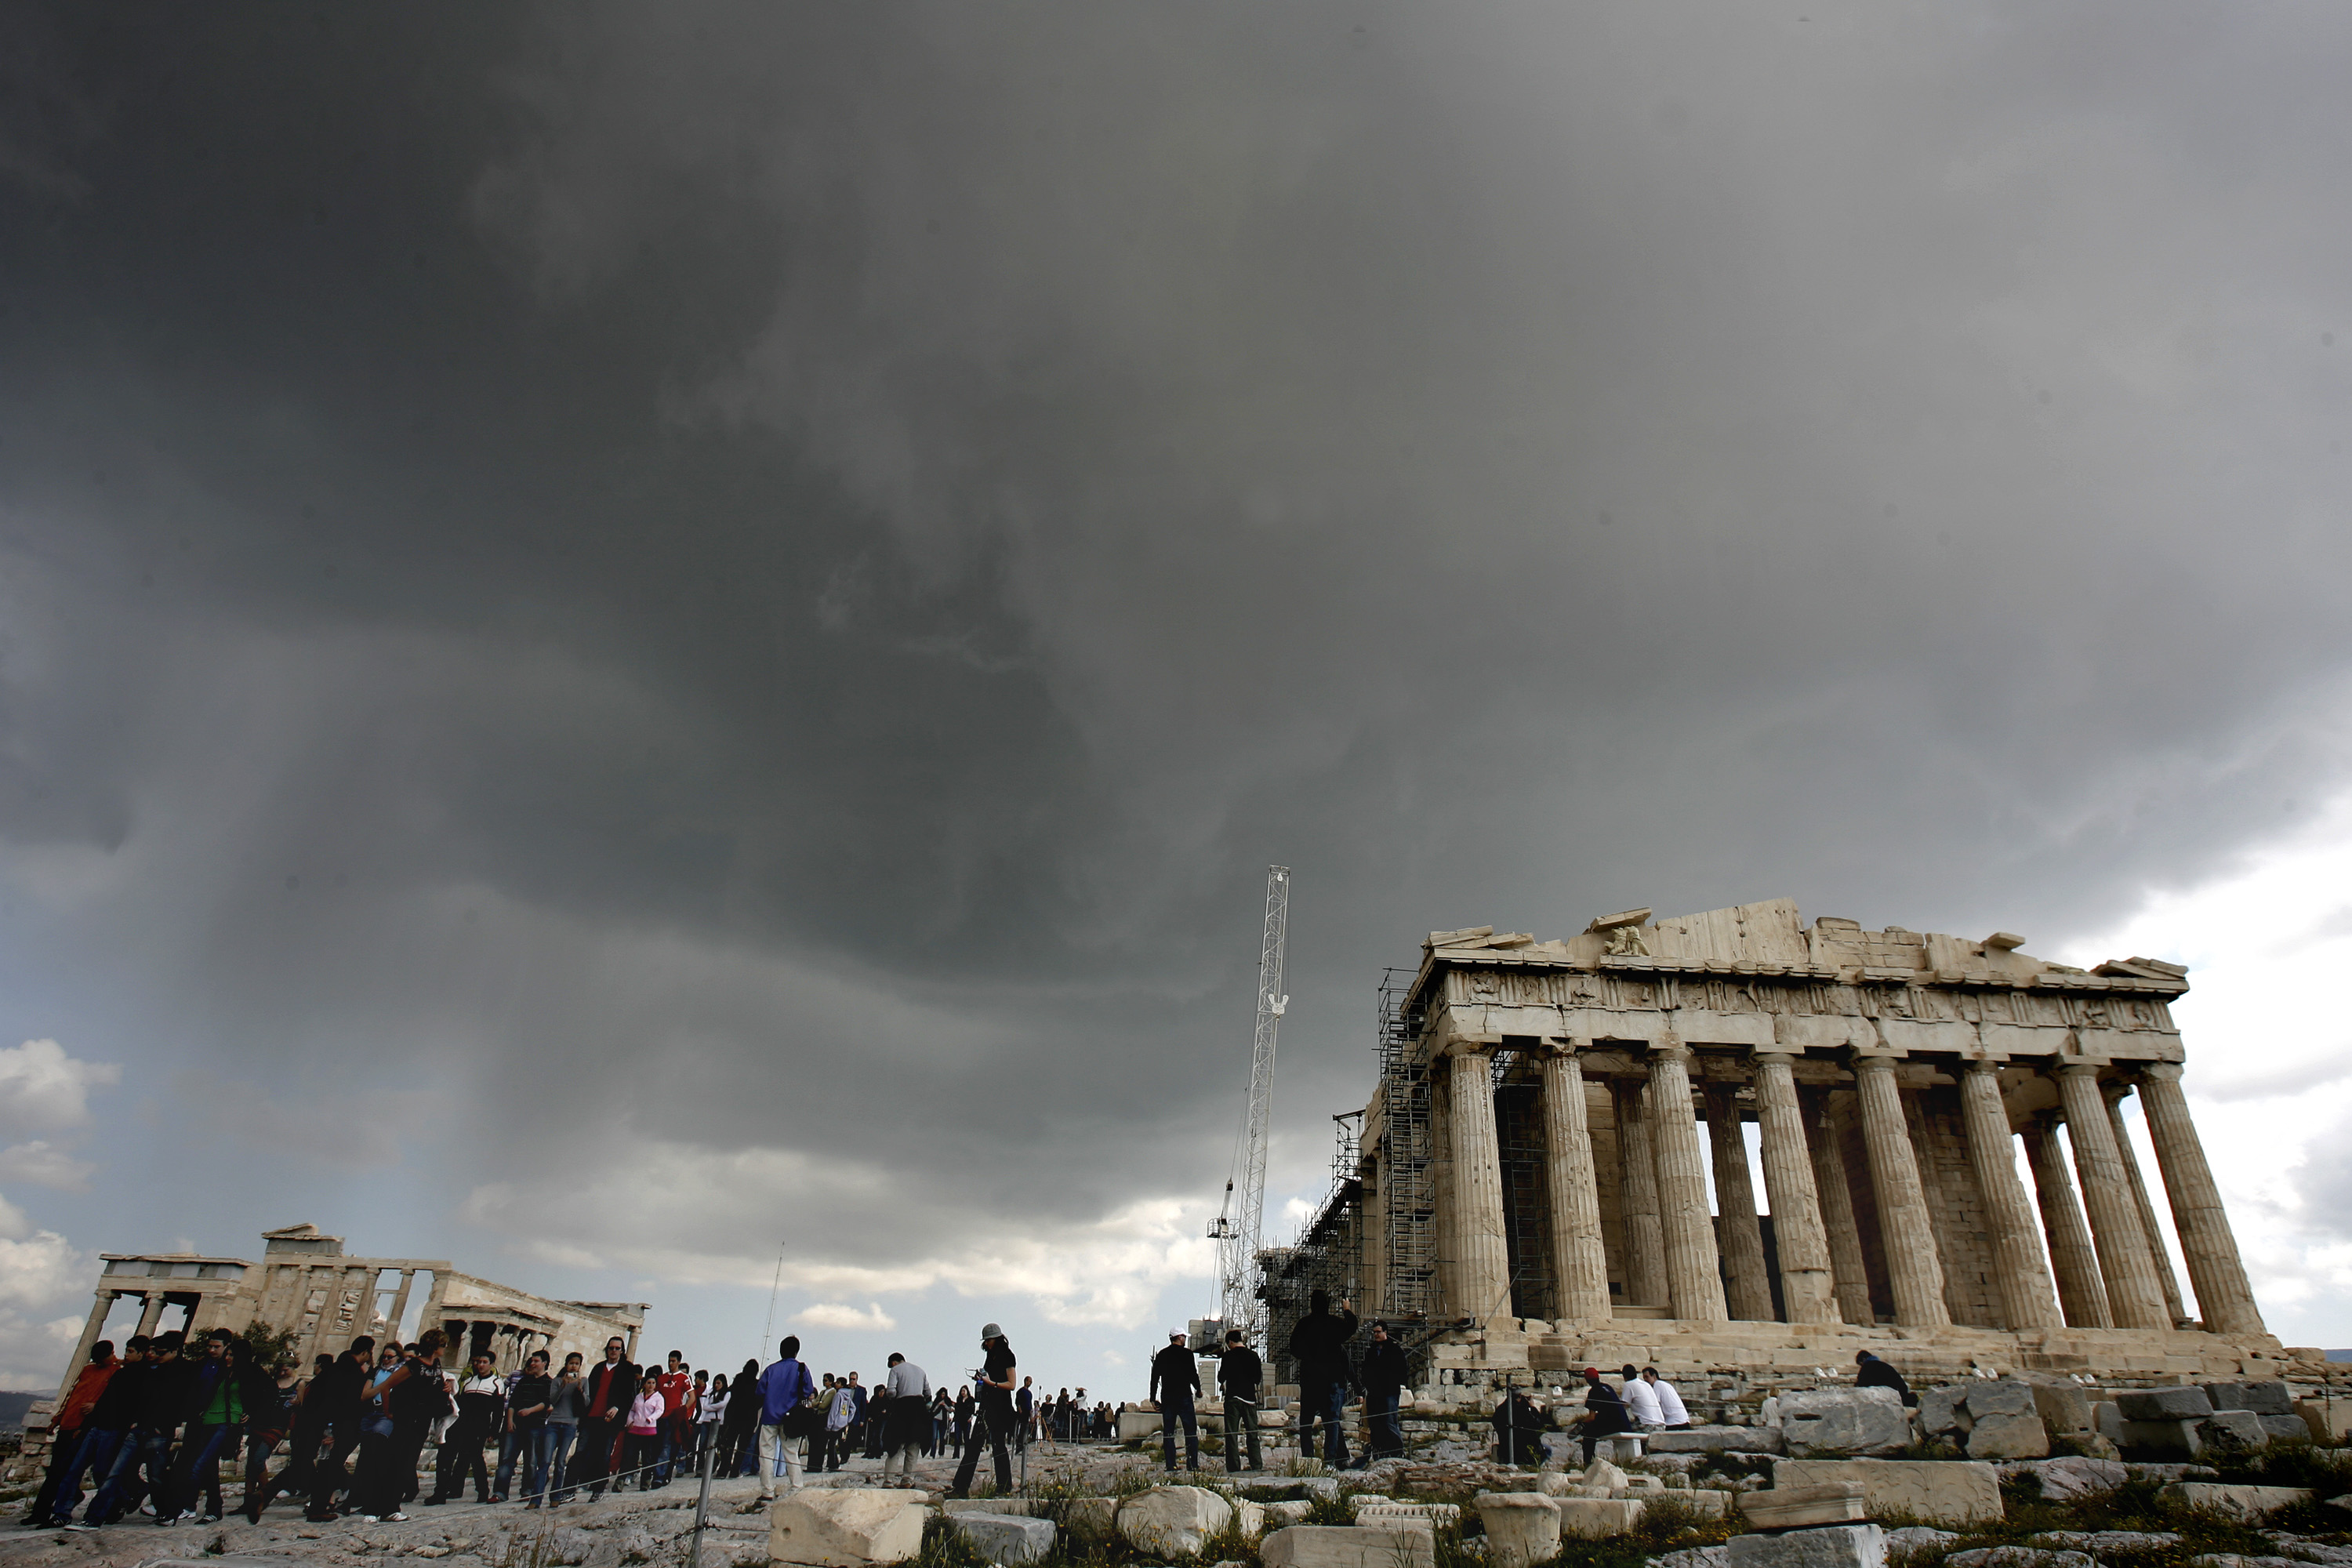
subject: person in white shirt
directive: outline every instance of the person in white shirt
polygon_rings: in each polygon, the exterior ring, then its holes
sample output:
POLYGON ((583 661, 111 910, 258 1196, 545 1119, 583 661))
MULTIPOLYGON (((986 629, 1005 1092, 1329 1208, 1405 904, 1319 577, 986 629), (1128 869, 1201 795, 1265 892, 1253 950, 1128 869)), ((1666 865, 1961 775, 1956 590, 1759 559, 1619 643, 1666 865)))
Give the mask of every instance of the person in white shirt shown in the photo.
POLYGON ((1634 1366, 1628 1364, 1621 1369, 1622 1395, 1637 1430, 1655 1430, 1664 1424, 1659 1402, 1649 1385, 1642 1379, 1634 1366))
POLYGON ((1681 1429, 1690 1426, 1689 1415, 1674 1386, 1659 1375, 1654 1365, 1643 1368, 1642 1379, 1657 1404, 1664 1429, 1681 1429))
POLYGON ((915 1462, 929 1436, 930 1418, 929 1405, 931 1391, 925 1371, 895 1352, 889 1356, 887 1382, 887 1402, 885 1407, 884 1460, 882 1473, 887 1484, 894 1462, 911 1484, 915 1462))

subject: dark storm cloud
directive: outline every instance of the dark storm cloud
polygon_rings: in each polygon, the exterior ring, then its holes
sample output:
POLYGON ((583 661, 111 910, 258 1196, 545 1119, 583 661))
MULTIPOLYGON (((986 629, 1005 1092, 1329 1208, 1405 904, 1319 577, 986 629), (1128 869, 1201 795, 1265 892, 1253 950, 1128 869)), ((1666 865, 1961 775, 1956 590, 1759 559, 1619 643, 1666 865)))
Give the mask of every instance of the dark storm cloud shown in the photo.
POLYGON ((2221 861, 2343 782, 2346 358, 2344 20, 2325 12, 1553 8, 589 7, 325 12, 246 27, 216 11, 62 12, 44 35, 43 110, 5 122, 10 305, 0 331, 8 651, 0 812, 63 990, 106 988, 123 1053, 203 1070, 225 1129, 300 1116, 361 1066, 460 1087, 446 1177, 486 1222, 535 1214, 622 1144, 712 1206, 654 1203, 668 1258, 735 1257, 753 1210, 815 1183, 841 1237, 887 1223, 913 1258, 1213 1186, 1238 1094, 1258 868, 1297 867, 1286 1170, 1311 1183, 1326 1111, 1361 1099, 1369 975, 1434 927, 1488 921, 1556 935, 1632 902, 1680 910, 1790 893, 1814 911, 2053 939, 2221 861))

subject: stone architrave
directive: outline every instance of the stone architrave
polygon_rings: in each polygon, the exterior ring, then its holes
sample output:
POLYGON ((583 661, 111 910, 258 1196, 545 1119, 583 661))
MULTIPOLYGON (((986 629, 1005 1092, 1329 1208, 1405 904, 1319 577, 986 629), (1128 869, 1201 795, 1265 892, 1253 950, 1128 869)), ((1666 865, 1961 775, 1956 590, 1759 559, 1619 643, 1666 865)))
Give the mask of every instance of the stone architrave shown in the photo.
POLYGON ((1038 1562, 1051 1553, 1057 1533, 1052 1520, 1001 1514, 966 1513, 950 1516, 954 1528, 981 1557, 992 1563, 1010 1565, 1038 1562))
POLYGON ((1661 1227, 1664 1233, 1670 1310, 1677 1321, 1723 1321, 1727 1317, 1712 1220, 1706 1199, 1706 1178, 1687 1070, 1689 1049, 1670 1037, 1649 1052, 1650 1094, 1661 1227))
MULTIPOLYGON (((1834 1546, 1842 1537, 1842 1522, 1864 1520, 1866 1510, 1863 1489, 1857 1483, 1846 1482, 1753 1491, 1739 1495, 1739 1507, 1746 1521, 1759 1531, 1795 1531, 1791 1534, 1757 1534, 1735 1538, 1733 1547, 1742 1541, 1758 1543, 1736 1562, 1801 1564, 1845 1561, 1839 1556, 1821 1557, 1818 1551, 1825 1544, 1834 1546)), ((1857 1528, 1875 1531, 1875 1527, 1864 1524, 1857 1528)))
POLYGON ((1768 1200, 1773 1216, 1785 1314, 1790 1323, 1829 1324, 1841 1321, 1834 1295, 1832 1268, 1790 1057, 1787 1053, 1767 1052, 1755 1057, 1759 1150, 1768 1200))
POLYGON ((2170 1322, 2178 1324, 2187 1320, 2184 1302, 2122 1109, 2122 1101, 2132 1092, 2129 1085, 2115 1081, 2102 1086, 2117 1154, 2141 1220, 2152 1265, 2170 1322))
POLYGON ((2060 1327, 2062 1321, 2032 1207, 2016 1173, 2012 1135, 1999 1086, 1997 1062, 1980 1060, 1970 1063, 1962 1079, 1961 1099, 1970 1160, 1986 1206, 2005 1322, 2011 1331, 2060 1327))
POLYGON ((1486 1051, 1464 1043, 1455 1047, 1450 1059, 1450 1130, 1452 1134, 1458 1312, 1479 1322, 1511 1315, 1512 1306, 1505 1213, 1490 1058, 1486 1051))
POLYGON ((2032 1174, 2056 1286, 2067 1326, 2078 1328, 2113 1327, 2095 1251, 2054 1129, 2055 1118, 2045 1112, 2029 1121, 2021 1132, 2032 1174))
POLYGON ((2076 1062, 2061 1067, 2057 1074, 2066 1117, 2068 1136, 2106 1291, 2109 1310, 2117 1328, 2145 1330, 2171 1328, 2157 1282, 2140 1215, 2132 1199, 2116 1147, 2095 1064, 2076 1062))
POLYGON ((2000 1521, 2005 1516, 1998 1472, 1991 1463, 1972 1461, 1925 1461, 1885 1459, 1834 1460, 1780 1459, 1774 1464, 1775 1488, 1815 1485, 1836 1481, 1858 1481, 1864 1485, 1865 1504, 1873 1512, 1901 1512, 1941 1525, 2000 1521))
POLYGON ((1893 1389, 1874 1386, 1795 1390, 1778 1395, 1779 1424, 1790 1454, 1800 1457, 1896 1453, 1915 1440, 1912 1417, 1893 1389))
POLYGON ((1625 1247, 1625 1289, 1631 1306, 1668 1306, 1664 1237, 1659 1213, 1653 1133, 1644 1080, 1619 1078, 1611 1083, 1621 1164, 1621 1204, 1625 1247))
POLYGON ((1807 1140, 1840 1316, 1847 1323, 1871 1324, 1876 1321, 1858 1222, 1827 1091, 1814 1090, 1802 1101, 1807 1140))
POLYGON ((1883 1247, 1897 1323, 1937 1328, 1949 1323, 1933 1229, 1892 1061, 1883 1057, 1864 1056, 1854 1060, 1864 1141, 1878 1211, 1883 1247))
POLYGON ((1733 1320, 1771 1321, 1775 1316, 1736 1086, 1710 1079, 1702 1088, 1707 1121, 1722 1257, 1727 1279, 1725 1289, 1728 1311, 1733 1320))
POLYGON ((1385 1530, 1356 1526, 1293 1525, 1266 1534, 1260 1546, 1260 1559, 1265 1568, 1434 1568, 1434 1536, 1425 1530, 1385 1530))
POLYGON ((1543 1101, 1547 1166, 1559 1317, 1569 1321, 1597 1321, 1612 1316, 1594 1159, 1587 1118, 1584 1085, 1577 1052, 1582 1042, 1570 1042, 1551 1051, 1543 1065, 1543 1101))
POLYGON ((2174 1063, 2151 1063, 2142 1068, 2141 1097, 2151 1143, 2163 1178, 2201 1320, 2206 1330, 2228 1335, 2264 1332, 2225 1211, 2180 1088, 2181 1067, 2174 1063))

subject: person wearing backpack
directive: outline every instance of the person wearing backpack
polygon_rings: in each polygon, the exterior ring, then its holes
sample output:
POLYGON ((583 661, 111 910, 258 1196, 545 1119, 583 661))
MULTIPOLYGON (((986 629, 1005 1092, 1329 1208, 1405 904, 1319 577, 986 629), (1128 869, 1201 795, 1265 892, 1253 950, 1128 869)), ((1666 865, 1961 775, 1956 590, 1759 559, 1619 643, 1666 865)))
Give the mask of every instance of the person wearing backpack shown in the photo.
POLYGON ((761 1407, 760 1459, 761 1497, 772 1500, 776 1495, 775 1482, 782 1474, 787 1492, 800 1489, 803 1459, 808 1436, 822 1429, 825 1413, 819 1403, 815 1382, 798 1357, 801 1345, 798 1336, 787 1336, 779 1342, 779 1360, 761 1372, 757 1386, 761 1407))

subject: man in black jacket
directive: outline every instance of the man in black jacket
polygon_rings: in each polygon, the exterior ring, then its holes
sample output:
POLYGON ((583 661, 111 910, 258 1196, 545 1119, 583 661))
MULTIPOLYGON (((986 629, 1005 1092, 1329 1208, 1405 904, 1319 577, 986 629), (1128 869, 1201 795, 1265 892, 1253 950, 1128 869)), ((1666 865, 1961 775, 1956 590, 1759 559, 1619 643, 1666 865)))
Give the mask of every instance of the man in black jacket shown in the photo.
POLYGON ((613 1447, 625 1427, 629 1410, 639 1391, 640 1370, 625 1360, 625 1342, 617 1335, 607 1340, 604 1360, 589 1371, 584 1384, 583 1416, 581 1423, 577 1462, 569 1481, 589 1486, 592 1500, 602 1497, 607 1484, 613 1447))
POLYGON ((310 1467, 310 1503, 305 1517, 312 1522, 327 1522, 337 1517, 333 1502, 338 1493, 348 1489, 353 1479, 344 1468, 346 1459, 359 1447, 362 1434, 360 1397, 372 1373, 375 1346, 373 1336, 355 1337, 342 1355, 316 1375, 303 1398, 307 1415, 315 1403, 315 1417, 331 1440, 328 1453, 310 1467))
POLYGON ((183 1335, 175 1330, 156 1338, 149 1361, 140 1367, 127 1367, 117 1377, 132 1379, 125 1390, 131 1428, 107 1479, 84 1515, 86 1524, 108 1524, 138 1504, 142 1494, 156 1498, 159 1519, 170 1495, 169 1463, 172 1438, 182 1415, 186 1369, 182 1361, 183 1335))
POLYGON ((128 1436, 136 1377, 128 1375, 147 1363, 152 1342, 144 1336, 132 1335, 127 1342, 123 1361, 85 1420, 79 1449, 61 1480, 52 1505, 51 1519, 70 1525, 72 1512, 81 1500, 80 1481, 87 1469, 94 1489, 104 1488, 128 1436))
POLYGON ((1857 1387, 1885 1386, 1895 1390, 1905 1407, 1917 1406, 1917 1398, 1898 1371, 1871 1352, 1864 1351, 1857 1352, 1857 1387))
POLYGON ((1331 1313, 1328 1294, 1318 1289, 1309 1294, 1310 1313, 1293 1329, 1289 1347, 1301 1387, 1301 1458, 1314 1458, 1314 1428, 1318 1418, 1325 1424, 1325 1461, 1334 1470, 1347 1464, 1347 1446, 1341 1424, 1345 1398, 1351 1378, 1346 1349, 1358 1326, 1358 1319, 1344 1300, 1337 1314, 1331 1313))
POLYGON ((1175 1473, 1175 1433, 1180 1421, 1184 1432, 1188 1471, 1198 1471, 1198 1437, 1195 1399, 1201 1388, 1196 1363, 1181 1331, 1171 1331, 1170 1344, 1156 1354, 1150 1365, 1150 1396, 1159 1402, 1162 1421, 1164 1465, 1169 1474, 1175 1473))
POLYGON ((1586 1368, 1584 1373, 1587 1386, 1586 1415, 1580 1418, 1577 1433, 1587 1466, 1592 1463, 1600 1437, 1633 1430, 1632 1417, 1620 1394, 1602 1380, 1597 1368, 1586 1368))
POLYGON ((1384 1458, 1402 1458, 1405 1453, 1399 1417, 1401 1393, 1410 1377, 1409 1366, 1402 1345, 1391 1336, 1384 1322, 1374 1321, 1359 1375, 1365 1393, 1366 1412, 1370 1431, 1366 1462, 1384 1458))
POLYGON ((1230 1474, 1243 1470, 1243 1447, 1246 1446, 1248 1470, 1263 1469, 1258 1420, 1263 1368, 1260 1357, 1246 1342, 1242 1330, 1228 1330, 1218 1372, 1224 1412, 1223 1420, 1226 1468, 1230 1474))

